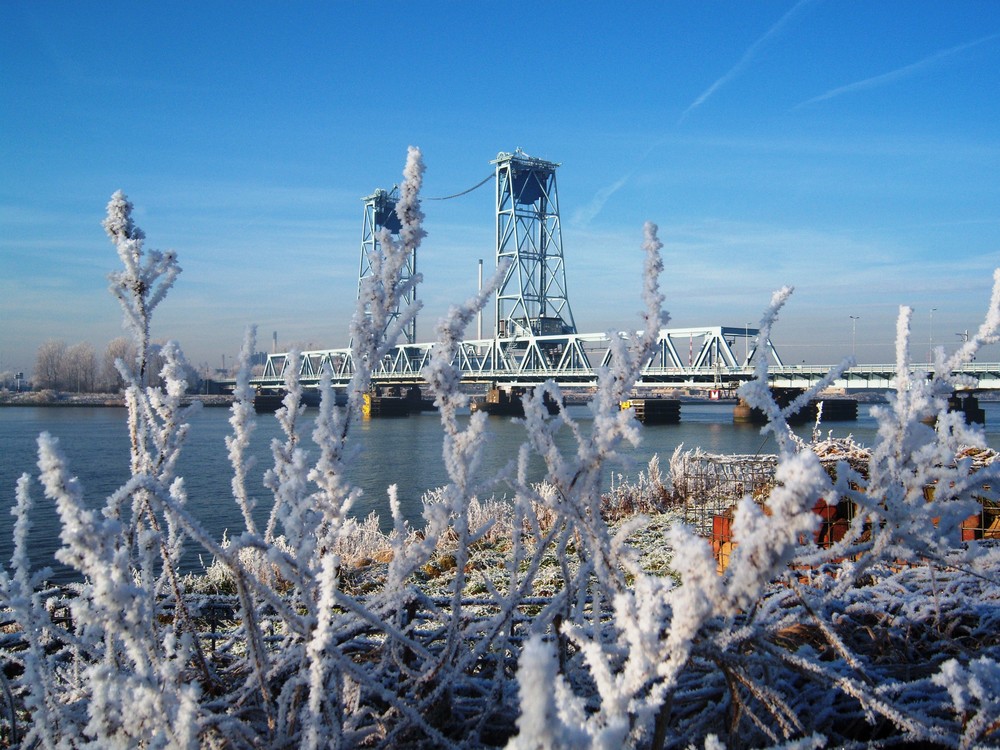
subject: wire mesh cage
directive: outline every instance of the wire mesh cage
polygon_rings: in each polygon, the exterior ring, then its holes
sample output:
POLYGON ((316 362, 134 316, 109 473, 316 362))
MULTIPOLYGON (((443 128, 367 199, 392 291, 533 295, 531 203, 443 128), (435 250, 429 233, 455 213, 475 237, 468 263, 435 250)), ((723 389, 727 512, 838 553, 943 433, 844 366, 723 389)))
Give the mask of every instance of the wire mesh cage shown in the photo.
POLYGON ((713 535, 713 517, 731 515, 731 510, 741 498, 748 494, 757 502, 762 504, 774 486, 777 457, 772 455, 722 455, 692 452, 677 458, 672 467, 674 492, 682 499, 683 521, 705 537, 713 535))
MULTIPOLYGON (((721 455, 695 451, 673 456, 671 467, 674 495, 682 512, 683 521, 701 535, 711 540, 720 571, 724 570, 736 544, 733 529, 733 518, 737 503, 747 495, 766 509, 766 503, 776 483, 777 456, 771 455, 721 455)), ((833 479, 843 467, 854 473, 859 484, 867 480, 870 452, 850 439, 816 441, 810 446, 833 479)), ((858 509, 846 497, 830 506, 823 497, 817 497, 811 510, 821 518, 811 541, 818 547, 830 548, 844 538, 858 509)), ((977 497, 982 509, 961 523, 962 541, 981 539, 1000 539, 1000 503, 988 484, 983 483, 983 497, 977 497)), ((975 472, 995 460, 997 454, 989 450, 966 449, 955 458, 971 458, 971 467, 975 472)), ((933 499, 935 486, 929 485, 924 492, 928 500, 933 499)), ((847 478, 853 488, 858 489, 854 479, 847 478)))

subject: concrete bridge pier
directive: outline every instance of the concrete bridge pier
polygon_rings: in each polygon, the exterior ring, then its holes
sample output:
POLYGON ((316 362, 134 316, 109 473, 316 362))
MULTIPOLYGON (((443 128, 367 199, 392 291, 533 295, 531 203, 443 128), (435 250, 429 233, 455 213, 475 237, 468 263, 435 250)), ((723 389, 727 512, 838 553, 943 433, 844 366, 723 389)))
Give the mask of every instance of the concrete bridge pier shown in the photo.
MULTIPOLYGON (((853 398, 823 398, 811 400, 796 413, 788 417, 789 424, 803 424, 815 422, 822 403, 822 422, 840 421, 853 421, 857 420, 858 402, 853 398)), ((764 424, 767 417, 758 409, 751 407, 741 398, 734 408, 733 415, 734 423, 764 424)), ((783 409, 804 393, 804 389, 796 388, 772 388, 771 392, 778 406, 783 409)))
POLYGON ((956 393, 948 399, 948 410, 954 412, 959 412, 963 413, 967 424, 976 424, 985 425, 985 410, 979 406, 977 397, 971 393, 964 394, 956 393))
MULTIPOLYGON (((985 425, 985 412, 979 405, 977 397, 971 393, 966 393, 956 392, 950 396, 947 403, 948 412, 958 412, 963 414, 966 424, 976 424, 985 425)), ((936 414, 922 420, 926 424, 933 426, 936 424, 937 418, 936 414)))
POLYGON ((392 417, 405 416, 423 411, 430 411, 435 409, 433 399, 424 398, 419 384, 407 385, 374 385, 370 392, 365 394, 362 406, 362 416, 367 418, 378 417, 392 417))
MULTIPOLYGON (((978 399, 973 393, 964 392, 955 392, 948 398, 947 407, 948 412, 958 412, 963 414, 966 424, 976 424, 985 425, 985 411, 979 406, 978 399)), ((922 419, 923 423, 933 427, 937 421, 937 415, 933 414, 922 419)))

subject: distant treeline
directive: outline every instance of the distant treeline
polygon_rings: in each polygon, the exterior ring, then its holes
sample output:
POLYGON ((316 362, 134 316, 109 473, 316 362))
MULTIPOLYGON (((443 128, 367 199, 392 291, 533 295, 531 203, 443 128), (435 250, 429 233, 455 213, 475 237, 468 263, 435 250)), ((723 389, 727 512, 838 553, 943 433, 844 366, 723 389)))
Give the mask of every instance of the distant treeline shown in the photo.
MULTIPOLYGON (((46 389, 77 393, 116 393, 124 387, 124 382, 115 364, 119 359, 132 367, 136 360, 135 343, 124 335, 109 342, 100 357, 89 342, 83 342, 70 346, 61 340, 48 340, 38 348, 30 387, 37 390, 46 389)), ((153 361, 150 368, 150 373, 158 373, 161 368, 157 358, 158 348, 154 347, 153 361)), ((192 368, 187 379, 191 386, 196 387, 201 378, 192 368)), ((3 382, 3 387, 29 387, 23 382, 3 382)), ((152 385, 157 385, 154 377, 152 385)))

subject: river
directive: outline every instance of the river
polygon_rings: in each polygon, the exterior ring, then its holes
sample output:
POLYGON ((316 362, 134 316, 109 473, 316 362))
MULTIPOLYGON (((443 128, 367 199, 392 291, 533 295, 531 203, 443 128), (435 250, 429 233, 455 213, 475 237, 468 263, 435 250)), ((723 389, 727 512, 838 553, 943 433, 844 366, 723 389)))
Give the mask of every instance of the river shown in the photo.
MULTIPOLYGON (((37 436, 45 430, 57 438, 72 473, 80 480, 88 505, 97 507, 128 478, 128 440, 124 409, 111 407, 0 407, 0 561, 8 566, 12 549, 12 516, 17 478, 25 471, 37 478, 37 436)), ((396 483, 403 513, 412 523, 419 524, 422 494, 449 481, 441 453, 442 431, 437 413, 429 412, 404 418, 364 420, 353 425, 351 438, 356 450, 348 468, 348 478, 365 492, 351 513, 362 518, 374 510, 388 523, 387 486, 396 483)), ((230 494, 231 471, 224 440, 230 432, 228 408, 205 408, 196 413, 176 473, 185 478, 190 508, 215 538, 242 531, 242 517, 230 494)), ((678 445, 718 453, 774 453, 773 437, 765 439, 757 426, 732 424, 732 403, 685 403, 680 424, 643 427, 640 448, 625 451, 627 463, 607 467, 606 486, 621 473, 634 476, 657 453, 666 461, 678 445)), ((54 565, 53 580, 70 580, 73 573, 52 561, 58 544, 59 524, 52 502, 44 498, 41 486, 34 480, 30 486, 35 503, 30 550, 34 565, 54 565)), ((281 434, 273 415, 258 415, 250 451, 257 459, 248 488, 257 501, 256 517, 263 527, 270 510, 272 496, 262 485, 263 472, 273 464, 270 443, 281 434)), ((516 459, 518 448, 525 439, 524 428, 508 419, 489 418, 491 438, 480 475, 494 474, 516 459)), ((841 437, 850 434, 866 445, 874 443, 876 426, 867 404, 860 404, 858 421, 827 424, 823 431, 841 437)), ((1000 403, 985 402, 987 443, 1000 451, 1000 403)), ((310 438, 315 410, 307 410, 304 442, 314 459, 318 453, 310 438)), ((572 406, 569 413, 588 430, 592 421, 587 406, 572 406)), ((183 561, 186 570, 198 570, 203 562, 193 548, 183 561)), ((572 449, 571 436, 564 430, 560 441, 564 452, 572 449)), ((540 460, 533 463, 532 470, 538 480, 544 475, 540 460)), ((796 432, 808 437, 812 426, 802 426, 796 432)))

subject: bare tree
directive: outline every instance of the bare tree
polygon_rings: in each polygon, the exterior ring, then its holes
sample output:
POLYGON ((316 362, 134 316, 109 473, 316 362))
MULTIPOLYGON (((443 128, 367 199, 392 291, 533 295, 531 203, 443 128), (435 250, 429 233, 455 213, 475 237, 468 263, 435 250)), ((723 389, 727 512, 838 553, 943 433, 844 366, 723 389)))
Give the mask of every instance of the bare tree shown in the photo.
POLYGON ((65 389, 74 391, 78 393, 94 391, 97 377, 97 359, 92 345, 88 342, 81 342, 67 349, 65 354, 62 380, 65 389))
MULTIPOLYGON (((163 388, 166 382, 163 375, 164 367, 169 363, 164 353, 167 348, 172 345, 176 346, 176 342, 162 341, 149 343, 145 358, 146 384, 156 388, 163 388)), ((173 376, 183 378, 189 388, 196 387, 201 379, 197 370, 185 361, 179 365, 179 369, 173 376)), ((134 342, 130 342, 130 351, 135 352, 134 342)), ((137 361, 134 356, 129 362, 130 367, 137 361)))
POLYGON ((107 207, 108 213, 102 225, 115 246, 125 269, 109 274, 110 289, 123 307, 127 327, 137 334, 138 374, 141 382, 147 378, 147 366, 146 355, 150 347, 149 319, 154 309, 163 299, 181 270, 174 253, 170 251, 144 250, 144 232, 133 223, 131 215, 133 207, 123 192, 119 190, 113 196, 107 207))
POLYGON ((127 337, 123 336, 112 340, 108 343, 104 353, 100 378, 100 390, 107 392, 119 392, 124 386, 124 382, 115 364, 117 360, 121 360, 129 367, 134 366, 136 359, 135 347, 132 340, 127 337))
POLYGON ((37 352, 34 370, 34 382, 37 387, 45 389, 60 389, 63 384, 63 369, 66 352, 66 345, 64 341, 52 339, 47 341, 40 346, 37 352))

